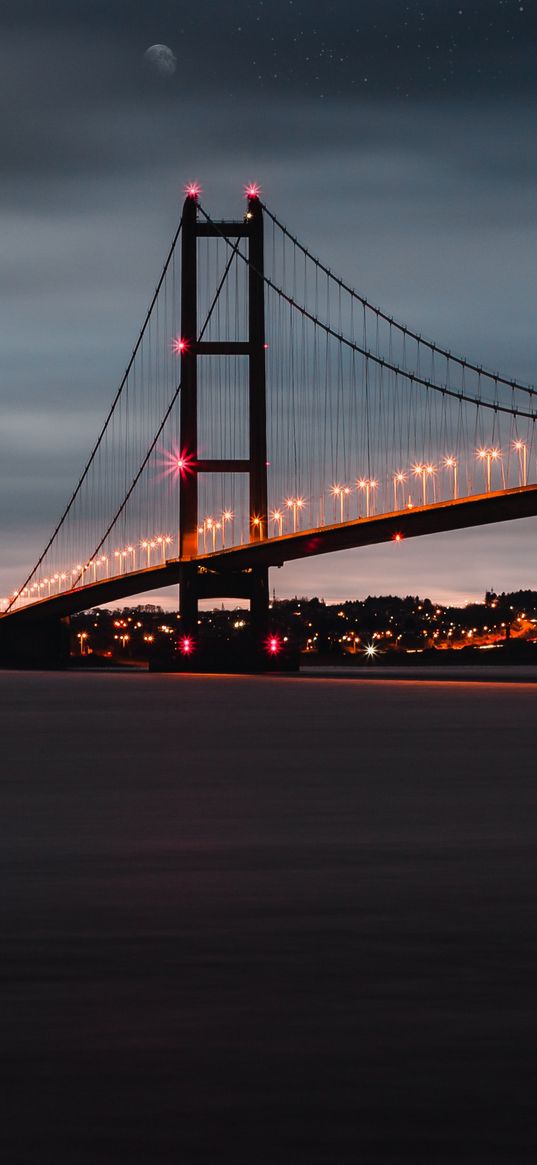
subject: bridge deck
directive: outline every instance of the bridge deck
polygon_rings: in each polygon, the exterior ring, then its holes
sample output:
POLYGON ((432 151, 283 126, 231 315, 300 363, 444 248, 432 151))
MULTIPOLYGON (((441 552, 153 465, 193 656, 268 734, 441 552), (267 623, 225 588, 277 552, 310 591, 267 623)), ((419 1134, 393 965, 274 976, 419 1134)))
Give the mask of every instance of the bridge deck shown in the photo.
POLYGON ((280 536, 187 559, 171 559, 161 564, 97 581, 32 603, 1 616, 2 620, 62 618, 93 607, 145 592, 180 583, 183 564, 195 562, 213 576, 221 575, 227 579, 255 566, 281 567, 285 562, 355 548, 387 542, 399 536, 404 539, 533 516, 537 515, 537 484, 420 506, 371 517, 357 519, 280 536))

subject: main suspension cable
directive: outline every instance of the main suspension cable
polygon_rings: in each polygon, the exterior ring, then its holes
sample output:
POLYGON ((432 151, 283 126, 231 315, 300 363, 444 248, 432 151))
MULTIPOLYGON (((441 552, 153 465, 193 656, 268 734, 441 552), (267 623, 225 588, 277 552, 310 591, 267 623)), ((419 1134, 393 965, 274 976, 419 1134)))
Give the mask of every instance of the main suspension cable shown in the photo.
POLYGON ((435 354, 441 356, 463 368, 476 373, 495 382, 532 396, 537 395, 537 388, 523 384, 517 380, 504 377, 445 349, 433 341, 429 340, 386 313, 336 275, 328 268, 294 235, 288 229, 266 205, 260 201, 263 210, 275 225, 311 262, 340 288, 361 304, 365 309, 369 310, 389 325, 435 354))
MULTIPOLYGON (((243 260, 265 283, 273 291, 290 306, 317 327, 336 340, 364 358, 414 384, 418 384, 425 388, 473 405, 535 421, 537 417, 537 413, 503 405, 496 401, 489 401, 450 388, 446 385, 436 383, 422 376, 411 372, 371 351, 359 345, 334 329, 292 298, 267 275, 257 270, 251 263, 249 258, 240 251, 238 253, 243 260)), ((231 247, 231 242, 220 230, 217 223, 213 221, 201 205, 200 209, 206 220, 231 247)), ((511 382, 505 382, 511 387, 511 382)), ((497 378, 492 377, 495 383, 497 378)))

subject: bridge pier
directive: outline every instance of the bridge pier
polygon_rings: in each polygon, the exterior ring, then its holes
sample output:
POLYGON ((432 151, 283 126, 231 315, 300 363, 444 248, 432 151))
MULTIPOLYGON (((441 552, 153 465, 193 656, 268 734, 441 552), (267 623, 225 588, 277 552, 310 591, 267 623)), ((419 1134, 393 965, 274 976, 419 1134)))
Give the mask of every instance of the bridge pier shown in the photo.
POLYGON ((57 669, 69 666, 70 652, 70 618, 13 619, 0 619, 0 667, 28 669, 57 669))
POLYGON ((257 568, 252 571, 250 601, 251 625, 257 642, 263 643, 269 631, 269 595, 268 568, 257 568))
POLYGON ((290 650, 279 658, 271 657, 267 647, 270 631, 268 567, 263 566, 234 571, 218 572, 193 564, 183 566, 180 588, 180 632, 174 653, 173 662, 169 661, 174 670, 197 671, 260 671, 299 666, 296 659, 291 662, 290 650), (221 600, 225 598, 250 601, 250 630, 242 635, 240 644, 204 640, 198 622, 198 606, 201 599, 221 600))

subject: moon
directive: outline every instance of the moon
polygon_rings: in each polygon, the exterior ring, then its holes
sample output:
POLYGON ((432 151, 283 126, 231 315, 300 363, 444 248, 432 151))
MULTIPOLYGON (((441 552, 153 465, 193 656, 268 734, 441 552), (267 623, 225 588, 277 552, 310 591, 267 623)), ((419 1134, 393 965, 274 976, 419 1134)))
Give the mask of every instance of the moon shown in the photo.
POLYGON ((146 62, 152 70, 158 73, 162 76, 171 76, 175 72, 177 63, 176 58, 173 52, 168 46, 161 44, 154 44, 145 51, 144 57, 146 62))

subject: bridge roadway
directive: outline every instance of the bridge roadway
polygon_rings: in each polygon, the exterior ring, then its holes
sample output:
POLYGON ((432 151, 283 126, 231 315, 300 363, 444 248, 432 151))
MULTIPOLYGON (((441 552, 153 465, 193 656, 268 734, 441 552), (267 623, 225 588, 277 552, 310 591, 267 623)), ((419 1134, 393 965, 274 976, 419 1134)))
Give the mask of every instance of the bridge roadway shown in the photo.
POLYGON ((10 623, 63 618, 99 605, 111 603, 130 596, 180 583, 183 564, 196 562, 202 574, 207 576, 209 595, 221 595, 218 586, 222 579, 222 597, 242 597, 241 575, 254 566, 280 567, 289 561, 392 541, 399 535, 404 539, 533 516, 537 516, 537 484, 405 509, 369 518, 362 518, 280 536, 202 555, 195 559, 170 559, 161 564, 96 581, 29 604, 1 617, 1 621, 10 623))

